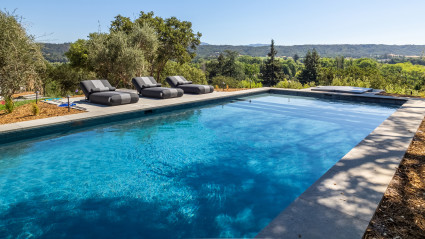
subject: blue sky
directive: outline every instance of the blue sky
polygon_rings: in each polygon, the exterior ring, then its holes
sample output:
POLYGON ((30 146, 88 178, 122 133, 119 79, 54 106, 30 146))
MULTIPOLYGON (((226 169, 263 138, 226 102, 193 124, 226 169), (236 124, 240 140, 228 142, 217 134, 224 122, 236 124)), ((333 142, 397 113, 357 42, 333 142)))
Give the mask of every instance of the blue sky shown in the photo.
POLYGON ((154 11, 155 15, 165 18, 174 16, 181 20, 192 21, 193 29, 202 33, 201 41, 211 44, 218 44, 243 45, 257 43, 269 44, 272 38, 277 45, 323 44, 425 44, 425 22, 424 18, 425 0, 406 0, 402 1, 386 0, 296 0, 291 1, 281 0, 212 0, 208 1, 198 0, 148 0, 122 0, 118 1, 104 0, 74 0, 70 1, 50 0, 2 0, 0 4, 1 10, 7 10, 23 17, 23 22, 29 33, 35 36, 37 41, 55 43, 72 42, 80 38, 86 39, 89 33, 99 31, 108 31, 110 23, 117 14, 136 19, 141 11, 154 11))

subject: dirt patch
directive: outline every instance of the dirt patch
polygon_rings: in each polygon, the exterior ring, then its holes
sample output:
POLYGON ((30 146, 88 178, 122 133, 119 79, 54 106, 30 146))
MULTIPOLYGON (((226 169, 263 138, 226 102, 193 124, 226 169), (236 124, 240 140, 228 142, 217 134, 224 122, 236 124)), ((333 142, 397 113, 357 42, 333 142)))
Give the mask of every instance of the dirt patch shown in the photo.
POLYGON ((375 239, 388 238, 425 238, 425 119, 421 124, 401 163, 387 189, 380 204, 368 226, 363 238, 368 239, 377 238, 375 239))
POLYGON ((64 107, 59 107, 56 105, 49 104, 42 102, 37 102, 40 110, 40 114, 38 116, 34 116, 32 112, 32 104, 26 104, 15 108, 13 112, 7 115, 5 110, 0 111, 0 124, 6 124, 25 121, 39 119, 65 115, 72 114, 81 113, 85 111, 73 109, 71 108, 69 113, 68 108, 64 107))

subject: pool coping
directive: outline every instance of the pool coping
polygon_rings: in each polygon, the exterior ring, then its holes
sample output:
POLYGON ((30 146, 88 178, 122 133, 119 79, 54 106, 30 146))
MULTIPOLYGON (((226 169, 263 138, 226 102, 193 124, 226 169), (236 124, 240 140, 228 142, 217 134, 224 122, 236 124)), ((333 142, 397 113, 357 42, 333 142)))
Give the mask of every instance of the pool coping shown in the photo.
POLYGON ((150 105, 142 104, 147 99, 141 98, 142 103, 104 108, 96 111, 71 115, 0 125, 0 144, 56 133, 65 133, 75 129, 89 127, 113 121, 118 121, 154 113, 159 113, 220 102, 246 96, 264 93, 304 96, 328 99, 360 101, 366 102, 398 104, 402 106, 340 160, 291 204, 284 210, 258 234, 256 238, 323 238, 361 238, 369 223, 384 193, 425 114, 425 101, 421 99, 414 99, 377 95, 371 93, 357 94, 303 90, 268 88, 258 88, 241 91, 187 96, 166 100, 155 101, 150 105))

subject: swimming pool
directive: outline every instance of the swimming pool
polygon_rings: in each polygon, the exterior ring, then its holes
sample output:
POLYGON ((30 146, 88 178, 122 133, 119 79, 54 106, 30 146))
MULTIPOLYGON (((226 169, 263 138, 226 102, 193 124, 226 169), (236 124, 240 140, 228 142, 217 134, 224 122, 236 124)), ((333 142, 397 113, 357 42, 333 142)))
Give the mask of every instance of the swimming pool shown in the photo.
POLYGON ((303 97, 267 94, 197 108, 192 108, 98 127, 70 134, 17 143, 1 147, 0 164, 0 237, 39 237, 164 238, 230 237, 253 237, 298 196, 359 142, 396 110, 396 106, 325 100, 303 97))

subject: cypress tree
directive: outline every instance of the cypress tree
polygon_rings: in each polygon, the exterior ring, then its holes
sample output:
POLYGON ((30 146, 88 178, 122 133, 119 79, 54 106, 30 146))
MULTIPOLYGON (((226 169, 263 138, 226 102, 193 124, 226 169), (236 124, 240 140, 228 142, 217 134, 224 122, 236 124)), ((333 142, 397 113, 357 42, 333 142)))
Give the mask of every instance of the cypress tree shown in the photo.
POLYGON ((305 58, 304 64, 305 66, 301 73, 299 81, 303 84, 310 82, 314 82, 317 83, 317 81, 320 65, 320 57, 316 50, 314 48, 312 52, 308 51, 308 52, 305 58))
POLYGON ((275 58, 277 52, 274 46, 274 41, 272 38, 271 43, 271 45, 270 52, 267 54, 269 58, 267 60, 265 64, 261 66, 260 73, 262 74, 263 84, 268 86, 272 86, 277 84, 282 76, 282 72, 283 70, 279 63, 275 58))
POLYGON ((338 57, 339 56, 335 57, 336 64, 336 68, 339 69, 344 69, 344 56, 338 57))

